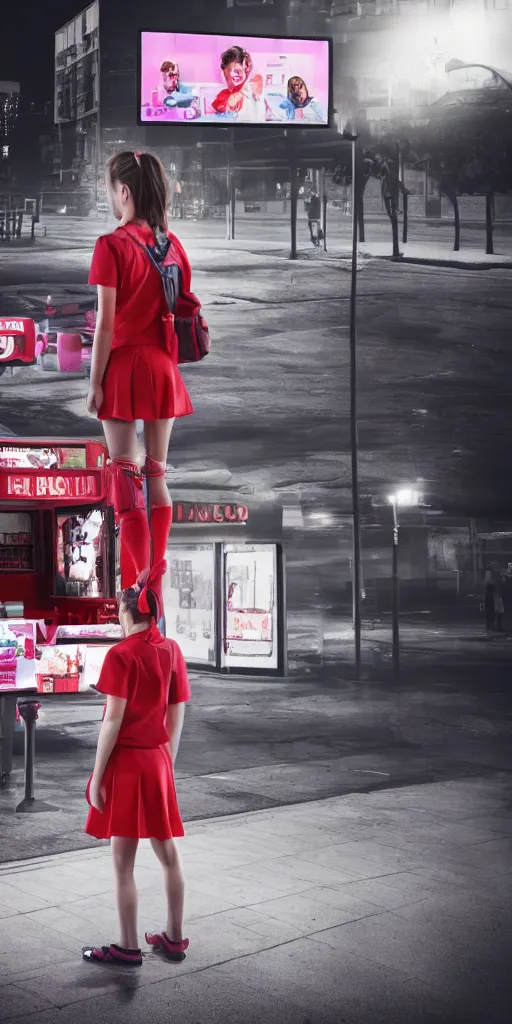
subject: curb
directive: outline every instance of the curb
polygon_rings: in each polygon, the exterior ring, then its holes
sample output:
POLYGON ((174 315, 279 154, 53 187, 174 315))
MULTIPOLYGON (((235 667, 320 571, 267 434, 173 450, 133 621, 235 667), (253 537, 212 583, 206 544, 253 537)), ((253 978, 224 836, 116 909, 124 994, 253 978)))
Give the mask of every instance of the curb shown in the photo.
POLYGON ((400 257, 386 256, 373 256, 373 259, 378 259, 396 263, 434 266, 446 268, 452 267, 457 269, 480 270, 512 269, 512 259, 504 260, 499 262, 479 261, 465 261, 456 259, 451 260, 433 257, 414 257, 401 255, 400 257))
MULTIPOLYGON (((250 820, 283 810, 299 807, 315 806, 319 804, 328 804, 351 797, 352 793, 337 795, 296 803, 277 805, 267 808, 198 820, 193 820, 189 823, 185 822, 186 835, 179 838, 186 841, 187 836, 199 833, 209 827, 218 827, 233 828, 245 823, 250 820)), ((22 874, 36 869, 54 865, 57 861, 61 862, 103 857, 110 846, 109 840, 97 840, 102 846, 94 845, 76 850, 53 854, 42 857, 32 857, 16 861, 4 862, 0 864, 0 880, 4 875, 13 874, 22 874)), ((367 795, 361 791, 362 796, 367 795)))

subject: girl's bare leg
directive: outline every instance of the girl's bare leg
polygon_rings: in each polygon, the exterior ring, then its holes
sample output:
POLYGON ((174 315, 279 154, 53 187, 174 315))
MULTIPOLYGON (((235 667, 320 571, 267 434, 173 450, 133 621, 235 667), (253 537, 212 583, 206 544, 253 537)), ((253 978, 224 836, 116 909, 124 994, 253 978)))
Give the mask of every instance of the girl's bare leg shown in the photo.
POLYGON ((119 459, 137 463, 138 459, 138 446, 136 430, 136 423, 118 420, 102 421, 102 425, 109 454, 111 460, 119 459))
MULTIPOLYGON (((174 420, 156 420, 144 424, 144 437, 147 456, 159 463, 166 464, 174 420)), ((148 476, 148 485, 150 506, 171 506, 172 500, 164 476, 148 476)))
POLYGON ((139 949, 137 924, 138 896, 134 875, 135 860, 138 844, 138 839, 119 837, 112 837, 111 844, 115 881, 115 894, 120 927, 120 938, 119 945, 125 949, 135 950, 139 949))
POLYGON ((165 888, 167 903, 167 920, 166 935, 171 942, 178 943, 182 941, 183 916, 184 912, 185 882, 178 850, 174 840, 170 839, 163 842, 155 839, 151 839, 151 845, 163 868, 165 888))

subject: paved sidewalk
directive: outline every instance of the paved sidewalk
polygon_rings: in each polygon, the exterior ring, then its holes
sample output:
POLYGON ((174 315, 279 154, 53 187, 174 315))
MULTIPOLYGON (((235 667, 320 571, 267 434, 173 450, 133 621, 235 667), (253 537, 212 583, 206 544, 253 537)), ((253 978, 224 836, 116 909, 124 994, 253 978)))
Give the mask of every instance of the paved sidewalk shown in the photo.
MULTIPOLYGON (((512 250, 505 239, 506 251, 487 256, 483 244, 478 248, 463 247, 457 252, 452 251, 452 240, 435 241, 419 240, 406 243, 400 242, 400 257, 395 262, 467 269, 512 269, 512 250)), ((195 258, 208 252, 226 254, 243 252, 252 257, 288 259, 290 250, 287 242, 283 249, 284 238, 264 238, 254 235, 247 224, 241 223, 237 237, 233 240, 226 239, 220 230, 217 222, 212 222, 215 230, 208 232, 208 225, 200 236, 194 230, 189 236, 190 224, 184 221, 183 238, 191 255, 195 258)), ((35 243, 0 247, 0 262, 8 261, 17 249, 21 254, 32 246, 34 253, 92 249, 98 230, 111 230, 111 223, 101 225, 87 220, 78 230, 75 224, 60 226, 60 235, 51 233, 46 237, 41 233, 37 235, 35 243)), ((316 248, 306 243, 304 238, 300 244, 296 262, 315 262, 330 263, 351 260, 351 243, 348 236, 340 242, 336 233, 332 233, 327 240, 327 253, 322 247, 316 248)), ((358 264, 360 269, 374 259, 392 261, 391 231, 385 240, 358 242, 358 264)))
MULTIPOLYGON (((117 938, 108 848, 94 850, 4 866, 0 871, 0 907, 2 942, 0 949, 0 1020, 41 1024, 78 1024, 101 1020, 114 1024, 174 1021, 215 1024, 415 1024, 444 1021, 450 1024, 496 1024, 508 1020, 511 919, 512 786, 506 775, 332 799, 191 825, 182 847, 188 882, 187 932, 192 942, 184 964, 172 965, 149 953, 140 971, 94 967, 81 962, 81 945, 117 938)), ((141 843, 138 871, 141 933, 164 924, 160 875, 148 844, 141 843)))
MULTIPOLYGON (((475 249, 463 247, 457 252, 453 251, 448 244, 424 242, 400 244, 400 256, 393 259, 391 237, 386 241, 378 241, 358 242, 358 264, 359 270, 372 260, 385 260, 390 262, 477 270, 490 269, 512 269, 512 253, 487 255, 483 248, 475 249)), ((329 239, 326 253, 321 247, 302 249, 298 252, 298 262, 303 261, 328 264, 337 261, 351 262, 351 246, 346 241, 343 245, 330 244, 329 239)), ((281 244, 268 242, 266 246, 267 254, 285 258, 289 258, 289 249, 283 249, 281 244)), ((245 243, 252 251, 256 252, 256 245, 245 243)), ((258 252, 263 248, 264 243, 258 243, 258 252)))
MULTIPOLYGON (((463 247, 458 251, 454 251, 445 244, 422 242, 410 242, 405 244, 400 242, 400 262, 446 266, 465 267, 473 269, 483 269, 512 268, 512 253, 487 255, 483 248, 474 249, 463 247)), ((391 242, 360 243, 360 251, 364 251, 377 258, 387 257, 391 260, 391 242)))

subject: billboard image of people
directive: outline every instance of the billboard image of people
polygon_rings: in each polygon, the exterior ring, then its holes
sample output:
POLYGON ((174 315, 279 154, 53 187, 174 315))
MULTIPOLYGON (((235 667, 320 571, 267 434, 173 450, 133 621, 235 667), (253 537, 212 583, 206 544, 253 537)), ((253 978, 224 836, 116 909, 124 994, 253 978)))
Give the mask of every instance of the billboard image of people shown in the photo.
POLYGON ((192 122, 209 123, 306 125, 329 126, 330 62, 329 41, 320 39, 301 40, 142 31, 140 45, 140 123, 192 122))

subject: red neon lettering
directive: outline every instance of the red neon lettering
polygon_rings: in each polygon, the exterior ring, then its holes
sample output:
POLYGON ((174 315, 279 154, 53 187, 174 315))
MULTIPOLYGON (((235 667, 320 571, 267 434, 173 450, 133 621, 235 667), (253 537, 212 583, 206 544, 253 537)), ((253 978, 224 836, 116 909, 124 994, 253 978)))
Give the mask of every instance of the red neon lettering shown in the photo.
POLYGON ((248 507, 241 505, 236 506, 236 517, 239 522, 246 522, 248 519, 248 507))
POLYGON ((8 494, 10 495, 22 497, 31 497, 30 478, 22 476, 8 476, 8 494))
POLYGON ((225 518, 222 509, 221 505, 214 505, 213 510, 213 520, 218 523, 224 522, 225 518))
POLYGON ((70 496, 70 490, 67 485, 67 481, 64 477, 60 476, 58 477, 38 478, 38 485, 40 479, 45 479, 46 486, 50 495, 54 497, 66 497, 70 496))
POLYGON ((208 523, 212 521, 211 509, 207 506, 199 506, 195 505, 196 515, 196 521, 204 523, 208 523))

